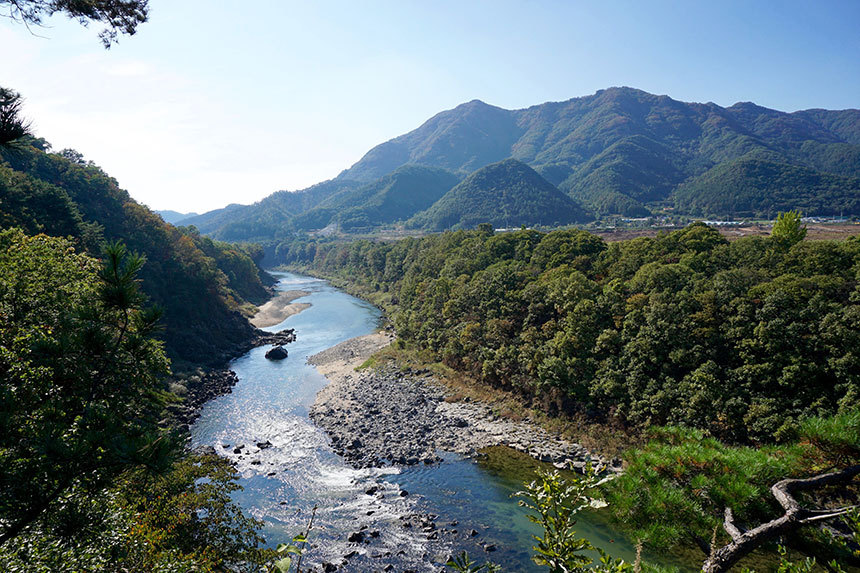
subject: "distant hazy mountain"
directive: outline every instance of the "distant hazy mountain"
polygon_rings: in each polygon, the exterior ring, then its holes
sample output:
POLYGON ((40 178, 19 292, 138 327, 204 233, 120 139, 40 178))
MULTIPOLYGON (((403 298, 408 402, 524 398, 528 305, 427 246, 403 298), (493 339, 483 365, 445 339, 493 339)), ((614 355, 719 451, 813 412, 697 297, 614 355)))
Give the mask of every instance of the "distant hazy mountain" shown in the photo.
POLYGON ((487 221, 495 227, 518 227, 522 225, 551 225, 555 226, 587 221, 589 217, 578 203, 563 193, 527 165, 515 159, 509 159, 484 167, 476 171, 447 193, 427 210, 417 215, 408 222, 408 226, 424 228, 435 231, 454 228, 472 228, 487 221))
POLYGON ((183 213, 171 210, 156 210, 155 213, 159 214, 165 222, 172 224, 176 224, 183 220, 188 218, 197 216, 199 214, 195 212, 183 213))
MULTIPOLYGON (((416 129, 371 149, 363 158, 336 178, 301 192, 279 192, 254 205, 230 207, 181 221, 222 240, 266 240, 339 222, 342 230, 386 224, 412 216, 445 185, 444 178, 425 169, 442 169, 461 178, 489 165, 512 157, 531 167, 546 181, 598 217, 610 215, 642 216, 667 206, 690 216, 765 216, 796 208, 809 215, 860 214, 860 109, 833 111, 817 109, 786 113, 743 102, 726 108, 710 103, 687 103, 629 88, 609 88, 588 96, 510 111, 475 100, 438 114, 416 129)), ((436 209, 413 219, 436 229, 453 201, 450 197, 436 209)), ((559 219, 547 204, 535 221, 551 223, 559 219)), ((502 206, 483 211, 477 207, 484 199, 474 198, 469 209, 498 215, 502 206)), ((467 200, 462 187, 456 196, 459 203, 467 200)), ((451 223, 461 226, 474 219, 466 218, 451 223)))
POLYGON ((285 236, 295 229, 290 223, 294 217, 320 204, 330 196, 362 186, 357 182, 342 178, 321 183, 301 191, 279 191, 252 205, 244 205, 232 204, 222 209, 216 210, 182 221, 182 225, 194 225, 201 232, 225 241, 262 241, 285 236))

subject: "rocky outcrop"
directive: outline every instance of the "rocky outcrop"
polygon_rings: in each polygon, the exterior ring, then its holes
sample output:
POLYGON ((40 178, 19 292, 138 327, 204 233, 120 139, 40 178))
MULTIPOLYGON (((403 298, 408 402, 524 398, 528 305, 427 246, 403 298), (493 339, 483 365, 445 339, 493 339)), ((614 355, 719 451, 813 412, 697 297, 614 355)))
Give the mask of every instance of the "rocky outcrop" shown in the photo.
POLYGON ((265 353, 265 358, 271 360, 282 360, 288 358, 288 352, 282 345, 278 345, 273 347, 265 353))

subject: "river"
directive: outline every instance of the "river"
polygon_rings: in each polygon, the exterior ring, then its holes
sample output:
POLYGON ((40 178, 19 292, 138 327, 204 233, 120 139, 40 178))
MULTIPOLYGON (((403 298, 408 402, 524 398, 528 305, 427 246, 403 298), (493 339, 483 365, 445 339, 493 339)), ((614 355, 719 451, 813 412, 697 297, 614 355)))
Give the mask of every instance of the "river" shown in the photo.
MULTIPOLYGON (((506 448, 495 449, 479 460, 443 454, 443 463, 426 466, 355 470, 332 451, 326 435, 307 416, 316 394, 328 381, 306 362, 308 357, 345 340, 375 331, 380 317, 378 309, 329 285, 325 280, 278 272, 278 290, 303 290, 311 293, 295 302, 309 302, 313 306, 266 330, 296 329, 297 341, 288 346, 289 358, 279 362, 264 359, 265 347, 255 348, 230 364, 240 379, 232 393, 207 402, 191 430, 193 445, 210 445, 236 462, 243 490, 234 497, 253 516, 265 521, 265 535, 270 544, 285 542, 306 527, 314 506, 318 506, 305 564, 337 563, 343 571, 383 570, 390 563, 393 571, 438 571, 446 556, 466 549, 473 558, 501 563, 505 571, 542 571, 530 559, 533 534, 540 533, 511 496, 530 475, 535 464, 531 459, 506 448), (347 537, 360 531, 368 543, 350 544, 347 537), (425 530, 428 515, 437 516, 425 530), (268 441, 272 446, 256 447, 268 441)), ((634 548, 621 534, 591 515, 578 520, 579 533, 616 556, 633 560, 634 548)))

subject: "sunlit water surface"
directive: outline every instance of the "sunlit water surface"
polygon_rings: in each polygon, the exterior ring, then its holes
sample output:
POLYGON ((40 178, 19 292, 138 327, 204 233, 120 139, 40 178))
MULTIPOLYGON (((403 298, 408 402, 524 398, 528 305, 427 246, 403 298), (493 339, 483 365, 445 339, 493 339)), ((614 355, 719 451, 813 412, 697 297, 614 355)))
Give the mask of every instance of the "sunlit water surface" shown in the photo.
MULTIPOLYGON (((310 302, 312 307, 267 330, 296 329, 297 341, 288 345, 289 357, 282 361, 265 360, 265 347, 256 348, 231 363, 240 380, 231 393, 207 403, 192 430, 193 445, 210 445, 236 462, 244 490, 234 496, 251 515, 265 521, 266 540, 271 544, 287 541, 307 526, 313 506, 317 507, 306 564, 330 561, 341 564, 341 570, 367 571, 393 564, 393 570, 439 570, 446 556, 466 549, 474 559, 489 559, 503 565, 505 571, 540 571, 530 560, 532 535, 540 532, 511 497, 532 474, 536 464, 529 458, 506 448, 491 449, 485 458, 474 460, 443 453, 444 462, 430 466, 355 470, 332 451, 326 434, 312 423, 307 414, 317 393, 328 381, 305 362, 309 356, 348 339, 375 331, 380 315, 378 309, 335 288, 321 280, 288 273, 277 273, 280 290, 303 290, 311 293, 297 302, 310 302), (431 541, 419 527, 403 528, 401 514, 437 514, 437 539, 431 541), (363 527, 380 533, 365 544, 348 544, 347 536, 363 527), (364 492, 378 482, 381 490, 372 496, 364 492), (269 441, 273 446, 261 449, 255 444, 269 441), (484 545, 493 544, 497 550, 485 553, 484 545), (343 556, 353 551, 358 552, 344 561, 343 556), (233 450, 244 445, 239 455, 233 450)), ((616 556, 632 559, 635 551, 626 539, 603 522, 583 516, 578 523, 578 532, 616 556)))

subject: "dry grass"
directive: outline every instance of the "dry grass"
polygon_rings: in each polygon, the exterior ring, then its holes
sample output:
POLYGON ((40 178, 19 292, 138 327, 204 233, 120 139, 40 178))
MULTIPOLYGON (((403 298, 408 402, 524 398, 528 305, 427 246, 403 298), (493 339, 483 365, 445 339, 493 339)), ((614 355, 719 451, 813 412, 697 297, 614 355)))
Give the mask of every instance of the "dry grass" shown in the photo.
MULTIPOLYGON (((806 240, 824 240, 843 239, 853 236, 860 235, 860 224, 854 223, 845 223, 843 224, 808 224, 806 240)), ((658 228, 651 227, 647 228, 604 230, 595 230, 591 232, 609 242, 616 242, 641 237, 655 237, 660 232, 677 230, 681 228, 658 228)), ((752 224, 738 227, 723 227, 717 228, 725 238, 731 241, 742 237, 755 236, 769 236, 772 230, 770 225, 762 224, 752 224)))

